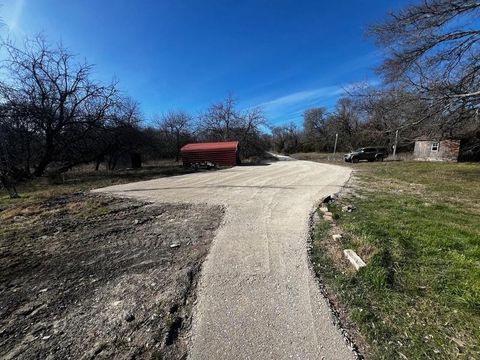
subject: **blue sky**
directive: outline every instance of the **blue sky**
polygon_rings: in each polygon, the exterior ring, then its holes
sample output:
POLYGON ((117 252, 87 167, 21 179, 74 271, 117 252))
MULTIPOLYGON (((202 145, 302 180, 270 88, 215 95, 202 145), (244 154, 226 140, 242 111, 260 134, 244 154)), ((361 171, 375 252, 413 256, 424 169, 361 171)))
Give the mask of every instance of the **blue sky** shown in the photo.
POLYGON ((73 52, 95 64, 95 76, 105 82, 118 77, 121 89, 137 100, 147 118, 167 110, 183 109, 195 114, 231 93, 237 98, 241 107, 262 106, 272 124, 300 122, 303 109, 315 106, 325 106, 331 109, 344 88, 359 82, 376 82, 373 69, 381 60, 382 53, 364 33, 366 25, 382 19, 388 11, 402 7, 407 1, 365 0, 310 1, 296 0, 194 0, 126 1, 122 0, 1 0, 0 16, 6 24, 0 32, 17 40, 43 31, 51 42, 60 41, 73 52))

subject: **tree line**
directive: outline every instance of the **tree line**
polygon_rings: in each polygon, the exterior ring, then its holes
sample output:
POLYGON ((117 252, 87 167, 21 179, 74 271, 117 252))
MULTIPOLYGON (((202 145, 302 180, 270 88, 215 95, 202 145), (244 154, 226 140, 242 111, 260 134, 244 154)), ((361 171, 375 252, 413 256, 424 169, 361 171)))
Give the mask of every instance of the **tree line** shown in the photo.
POLYGON ((368 35, 375 40, 384 55, 384 61, 377 71, 381 81, 380 86, 361 86, 349 91, 339 100, 331 114, 325 108, 319 107, 306 110, 303 117, 303 129, 292 124, 278 127, 272 130, 273 145, 277 151, 291 152, 304 151, 332 151, 336 133, 339 134, 339 149, 347 151, 360 146, 377 145, 392 148, 397 130, 399 135, 399 146, 410 150, 415 139, 420 136, 435 139, 453 138, 462 140, 462 156, 468 160, 480 161, 480 27, 480 0, 425 0, 388 15, 385 21, 370 26, 367 31, 368 35))
POLYGON ((42 35, 28 40, 20 47, 11 42, 5 41, 0 44, 7 54, 1 65, 2 76, 0 82, 0 183, 12 196, 16 196, 15 184, 21 181, 50 174, 60 174, 80 164, 92 163, 97 171, 101 165, 112 171, 122 162, 128 162, 131 167, 141 167, 142 158, 153 159, 176 158, 178 162, 181 145, 191 141, 214 141, 237 140, 242 142, 242 155, 248 157, 263 152, 269 144, 260 130, 266 119, 261 109, 239 110, 234 98, 230 95, 224 100, 212 105, 197 118, 183 111, 173 111, 156 116, 153 121, 146 122, 136 101, 122 93, 116 81, 106 84, 93 79, 93 65, 80 60, 61 45, 51 46, 42 35))
POLYGON ((359 86, 346 92, 331 112, 320 106, 304 110, 302 127, 294 123, 270 128, 261 108, 240 109, 232 96, 211 105, 197 117, 181 110, 166 112, 146 122, 137 102, 123 93, 116 81, 105 84, 95 79, 92 65, 79 59, 61 45, 52 46, 41 36, 26 40, 22 47, 7 41, 0 42, 6 56, 0 66, 0 185, 16 196, 15 184, 26 179, 64 172, 79 164, 92 163, 97 171, 102 165, 111 171, 127 161, 131 167, 140 167, 143 159, 178 158, 181 145, 193 141, 216 141, 237 140, 241 142, 241 156, 246 157, 263 154, 268 148, 287 153, 302 151, 332 151, 338 133, 338 151, 346 151, 362 146, 383 146, 391 150, 398 132, 398 149, 411 149, 416 137, 425 136, 433 139, 454 138, 462 140, 462 153, 465 159, 480 161, 480 21, 480 0, 424 0, 391 14, 382 22, 368 27, 368 33, 384 52, 384 61, 377 71, 382 83, 377 86, 359 86))

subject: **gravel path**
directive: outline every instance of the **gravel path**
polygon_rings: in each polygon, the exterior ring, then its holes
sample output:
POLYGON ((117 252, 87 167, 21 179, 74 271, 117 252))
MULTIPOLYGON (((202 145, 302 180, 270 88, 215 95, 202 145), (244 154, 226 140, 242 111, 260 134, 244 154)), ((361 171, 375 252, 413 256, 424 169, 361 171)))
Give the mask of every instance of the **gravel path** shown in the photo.
POLYGON ((349 169, 342 167, 303 161, 289 161, 260 166, 244 166, 221 171, 194 174, 121 185, 98 190, 125 196, 132 196, 152 201, 221 204, 227 207, 224 223, 219 229, 203 269, 192 332, 190 359, 348 359, 353 357, 343 340, 339 330, 332 325, 328 308, 323 299, 309 267, 307 251, 308 220, 315 203, 324 196, 336 192, 349 176, 349 169))

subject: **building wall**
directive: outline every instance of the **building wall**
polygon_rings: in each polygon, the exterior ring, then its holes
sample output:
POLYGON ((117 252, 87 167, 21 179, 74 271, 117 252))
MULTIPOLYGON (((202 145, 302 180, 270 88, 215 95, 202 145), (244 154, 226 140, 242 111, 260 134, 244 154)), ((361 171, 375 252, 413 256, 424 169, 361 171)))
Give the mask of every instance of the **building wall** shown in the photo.
POLYGON ((438 142, 436 141, 423 141, 419 140, 415 142, 414 157, 415 160, 432 161, 457 161, 459 156, 460 142, 459 140, 443 140, 438 142), (439 143, 438 150, 432 150, 432 143, 439 143))
POLYGON ((207 162, 221 166, 230 166, 232 167, 237 165, 237 149, 227 149, 225 150, 219 150, 213 151, 205 150, 181 151, 182 162, 186 166, 191 166, 192 164, 196 164, 207 163, 207 162))

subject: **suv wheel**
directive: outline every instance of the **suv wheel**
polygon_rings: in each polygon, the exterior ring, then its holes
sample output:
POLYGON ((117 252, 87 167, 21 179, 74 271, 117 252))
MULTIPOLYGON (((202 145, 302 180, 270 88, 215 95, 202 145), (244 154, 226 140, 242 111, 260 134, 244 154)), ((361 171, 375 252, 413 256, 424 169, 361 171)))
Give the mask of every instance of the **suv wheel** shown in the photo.
POLYGON ((359 159, 357 157, 353 157, 352 159, 352 163, 358 163, 359 161, 359 159))
POLYGON ((383 162, 384 161, 384 157, 382 156, 380 156, 376 158, 376 161, 383 162))

